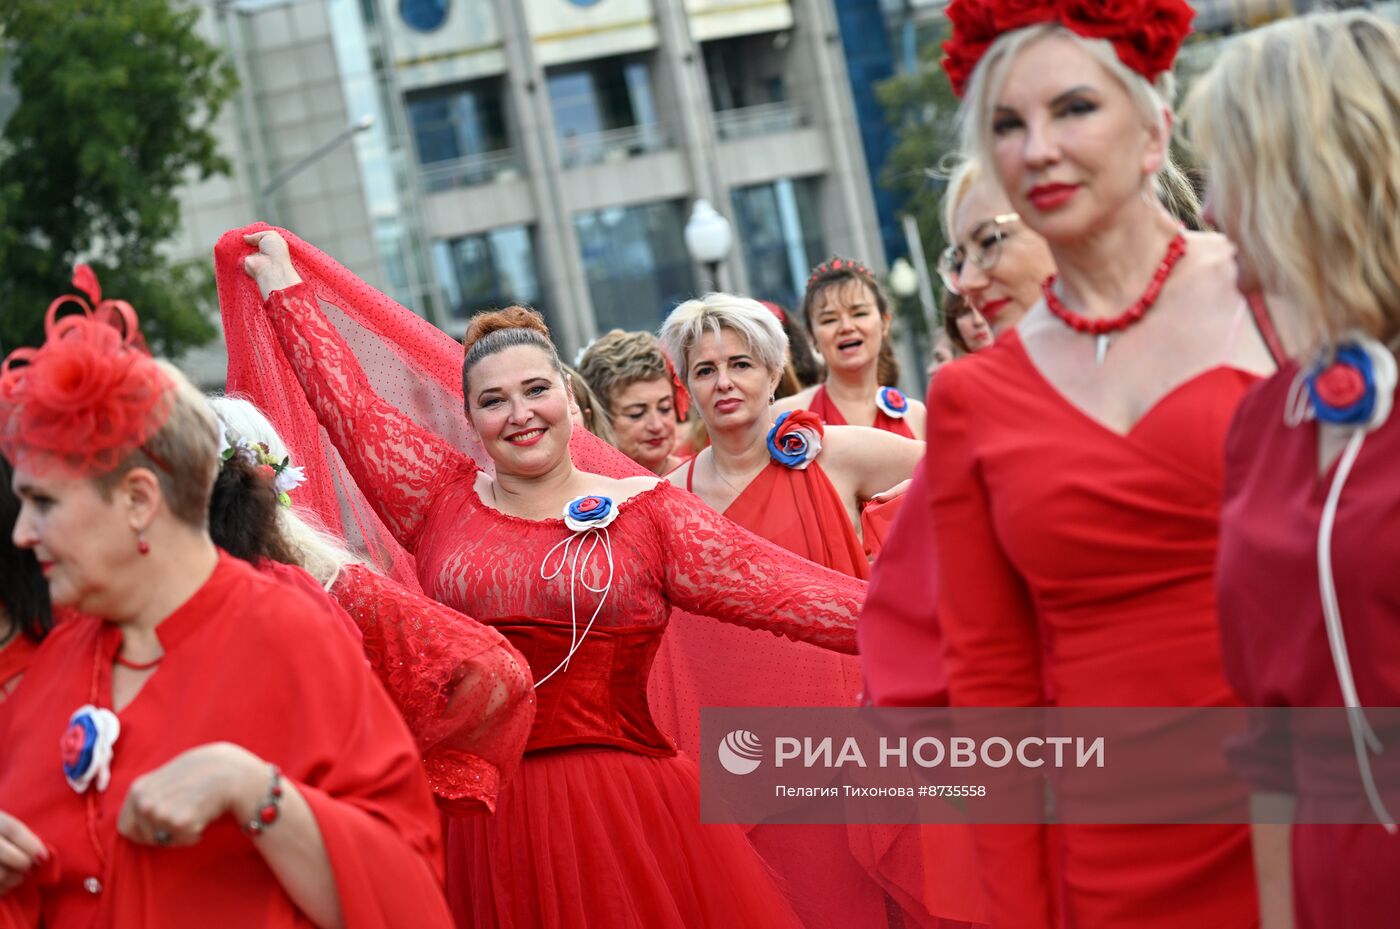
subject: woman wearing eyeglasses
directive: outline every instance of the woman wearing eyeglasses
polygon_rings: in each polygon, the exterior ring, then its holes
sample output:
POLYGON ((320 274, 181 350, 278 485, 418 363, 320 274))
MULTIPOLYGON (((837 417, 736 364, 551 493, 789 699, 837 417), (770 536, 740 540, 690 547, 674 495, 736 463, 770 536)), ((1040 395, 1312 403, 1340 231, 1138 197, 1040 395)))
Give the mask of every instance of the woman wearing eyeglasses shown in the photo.
POLYGON ((959 310, 945 316, 945 328, 951 340, 962 352, 971 354, 991 346, 998 334, 1014 326, 1040 298, 1041 282, 1054 273, 1054 260, 1044 239, 1024 224, 1011 207, 994 176, 987 175, 975 159, 964 160, 949 179, 944 206, 944 231, 949 244, 940 257, 938 269, 946 288, 963 299, 949 304, 959 310))

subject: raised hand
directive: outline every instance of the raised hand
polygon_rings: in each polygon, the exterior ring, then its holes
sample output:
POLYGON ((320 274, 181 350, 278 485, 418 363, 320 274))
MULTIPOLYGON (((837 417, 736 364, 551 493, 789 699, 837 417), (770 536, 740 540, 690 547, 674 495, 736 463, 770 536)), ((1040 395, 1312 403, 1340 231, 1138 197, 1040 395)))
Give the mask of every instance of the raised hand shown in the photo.
POLYGON ((243 236, 246 243, 259 249, 244 259, 244 270, 257 284, 264 299, 275 291, 287 288, 302 281, 291 261, 287 243, 281 234, 274 230, 266 230, 243 236))

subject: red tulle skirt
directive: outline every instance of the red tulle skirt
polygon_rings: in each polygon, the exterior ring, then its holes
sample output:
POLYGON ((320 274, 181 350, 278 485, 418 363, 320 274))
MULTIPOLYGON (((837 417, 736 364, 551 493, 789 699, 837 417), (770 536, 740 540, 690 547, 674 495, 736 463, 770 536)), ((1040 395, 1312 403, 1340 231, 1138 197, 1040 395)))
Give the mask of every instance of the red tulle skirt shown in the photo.
POLYGON ((527 753, 517 775, 501 790, 496 815, 446 819, 447 893, 459 926, 469 929, 797 929, 801 926, 771 873, 737 825, 699 824, 699 769, 685 756, 656 758, 620 750, 588 748, 527 753))

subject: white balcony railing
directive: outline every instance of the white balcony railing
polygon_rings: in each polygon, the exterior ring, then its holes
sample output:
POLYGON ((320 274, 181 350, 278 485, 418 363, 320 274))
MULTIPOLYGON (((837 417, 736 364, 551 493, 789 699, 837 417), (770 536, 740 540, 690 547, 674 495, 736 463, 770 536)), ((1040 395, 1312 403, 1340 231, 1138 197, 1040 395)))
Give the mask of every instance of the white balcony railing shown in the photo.
POLYGON ((795 103, 782 102, 721 111, 714 114, 716 133, 721 140, 731 141, 755 136, 792 131, 807 125, 806 113, 795 103))
POLYGON ((620 161, 672 147, 670 136, 665 127, 652 124, 635 126, 595 133, 568 135, 560 141, 561 160, 565 168, 569 168, 611 161, 620 161))
POLYGON ((517 179, 523 174, 523 166, 513 150, 506 149, 426 165, 420 168, 420 176, 426 192, 431 193, 458 187, 473 186, 517 179))

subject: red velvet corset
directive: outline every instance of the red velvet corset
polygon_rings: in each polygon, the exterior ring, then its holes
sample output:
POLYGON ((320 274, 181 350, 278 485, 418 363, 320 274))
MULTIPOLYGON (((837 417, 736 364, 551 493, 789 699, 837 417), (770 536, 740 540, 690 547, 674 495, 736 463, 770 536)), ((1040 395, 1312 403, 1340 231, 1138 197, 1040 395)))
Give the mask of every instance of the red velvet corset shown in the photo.
MULTIPOLYGON (((561 669, 536 689, 536 714, 525 752, 579 745, 606 745, 650 756, 675 756, 676 748, 653 720, 647 698, 647 681, 666 626, 662 625, 607 627, 593 626, 571 659, 567 669, 561 669)), ((550 673, 568 654, 571 643, 570 623, 533 618, 505 617, 490 621, 526 659, 536 680, 550 673)))

